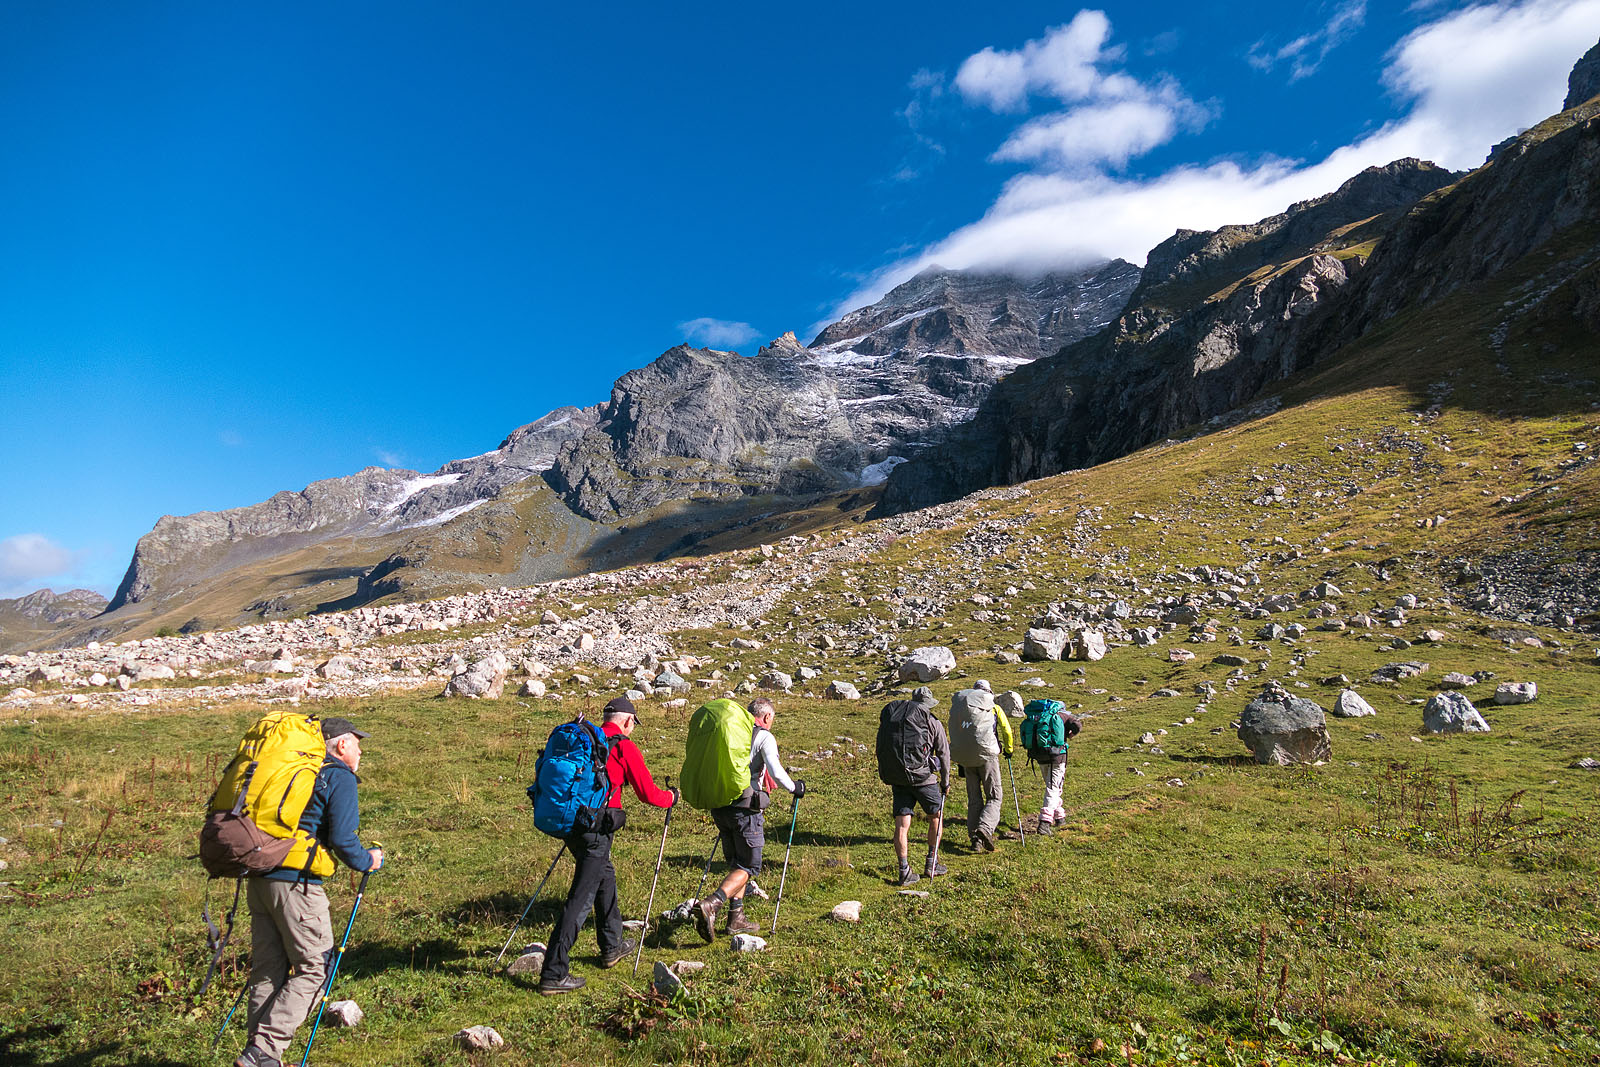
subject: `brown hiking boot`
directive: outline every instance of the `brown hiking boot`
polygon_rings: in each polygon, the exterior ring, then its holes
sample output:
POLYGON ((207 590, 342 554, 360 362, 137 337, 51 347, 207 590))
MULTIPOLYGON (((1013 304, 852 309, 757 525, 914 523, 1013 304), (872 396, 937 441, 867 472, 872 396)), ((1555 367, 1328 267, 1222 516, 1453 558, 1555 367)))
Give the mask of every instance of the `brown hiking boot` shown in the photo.
POLYGON ((697 930, 701 937, 708 943, 713 943, 715 936, 714 923, 721 903, 713 897, 699 901, 694 908, 694 917, 697 930))
POLYGON ((730 901, 725 931, 728 935, 743 934, 757 934, 761 931, 758 922, 745 919, 742 900, 739 901, 730 901))

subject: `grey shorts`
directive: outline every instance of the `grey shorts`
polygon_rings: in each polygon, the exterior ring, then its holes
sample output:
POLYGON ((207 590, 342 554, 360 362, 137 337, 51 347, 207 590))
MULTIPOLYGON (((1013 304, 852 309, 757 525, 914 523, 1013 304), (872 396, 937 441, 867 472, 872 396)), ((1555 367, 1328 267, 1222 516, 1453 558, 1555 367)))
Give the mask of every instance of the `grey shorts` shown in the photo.
POLYGON ((713 808, 710 813, 714 823, 718 828, 725 858, 733 867, 747 871, 753 877, 761 870, 764 839, 764 812, 738 807, 713 808))
POLYGON ((930 816, 938 815, 942 812, 944 797, 938 781, 916 786, 893 786, 893 813, 896 817, 913 815, 916 806, 920 805, 926 814, 930 816))

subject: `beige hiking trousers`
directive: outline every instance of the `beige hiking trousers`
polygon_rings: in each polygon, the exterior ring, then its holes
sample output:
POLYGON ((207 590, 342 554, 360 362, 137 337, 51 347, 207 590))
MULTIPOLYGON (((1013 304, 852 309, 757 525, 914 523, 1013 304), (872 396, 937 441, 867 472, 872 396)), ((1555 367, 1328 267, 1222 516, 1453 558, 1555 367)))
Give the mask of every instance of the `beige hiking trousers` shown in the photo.
POLYGON ((334 944, 327 898, 321 885, 248 878, 247 898, 251 914, 252 947, 248 1025, 251 1044, 282 1061, 296 1030, 314 1007, 326 975, 327 954, 334 944))

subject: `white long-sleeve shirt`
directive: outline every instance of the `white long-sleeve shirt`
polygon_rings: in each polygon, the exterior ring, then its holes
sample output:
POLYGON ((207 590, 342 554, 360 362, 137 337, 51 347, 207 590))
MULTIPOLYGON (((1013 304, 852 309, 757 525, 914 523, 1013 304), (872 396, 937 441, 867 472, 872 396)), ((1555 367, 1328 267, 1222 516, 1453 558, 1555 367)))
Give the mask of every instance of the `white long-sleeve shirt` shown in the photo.
POLYGON ((796 786, 784 769, 779 759, 778 747, 774 735, 767 729, 757 729, 754 734, 750 759, 750 770, 752 786, 760 787, 762 770, 765 770, 779 786, 792 793, 796 786))

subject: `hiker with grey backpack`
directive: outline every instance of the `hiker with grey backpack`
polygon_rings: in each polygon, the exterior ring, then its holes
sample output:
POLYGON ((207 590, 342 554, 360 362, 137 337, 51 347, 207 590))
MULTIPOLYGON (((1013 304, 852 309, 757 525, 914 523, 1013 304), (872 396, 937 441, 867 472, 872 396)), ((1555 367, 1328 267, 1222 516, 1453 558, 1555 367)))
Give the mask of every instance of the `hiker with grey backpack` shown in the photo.
POLYGON ((1070 739, 1080 733, 1081 721, 1069 712, 1061 701, 1052 699, 1038 699, 1028 703, 1024 709, 1025 717, 1020 730, 1020 740, 1030 759, 1038 765, 1044 779, 1044 798, 1039 812, 1038 833, 1048 836, 1065 818, 1062 797, 1070 739))
POLYGON ((929 877, 943 876, 948 870, 937 859, 942 832, 944 801, 949 788, 951 762, 949 741, 943 725, 932 712, 939 702, 928 687, 914 689, 911 699, 892 701, 881 710, 876 750, 880 780, 892 787, 894 824, 893 842, 898 866, 898 885, 910 885, 921 877, 909 865, 909 830, 916 808, 920 806, 929 818, 928 851, 923 874, 929 877))
POLYGON ((1003 808, 1003 780, 1000 767, 1001 756, 1011 759, 1013 744, 1012 731, 1004 713, 997 711, 990 683, 980 678, 971 688, 958 691, 952 698, 949 733, 950 750, 966 783, 968 804, 966 821, 973 851, 996 851, 995 838, 1003 808))
POLYGON ((640 801, 669 810, 677 803, 678 792, 657 787, 636 744, 629 739, 639 720, 634 704, 623 696, 606 704, 601 729, 582 719, 557 726, 536 763, 536 782, 528 788, 537 828, 561 840, 576 862, 572 885, 547 946, 538 987, 543 996, 559 995, 583 988, 587 979, 569 972, 569 953, 591 909, 595 910, 595 927, 604 969, 614 967, 634 952, 639 942, 624 939, 611 852, 613 834, 626 823, 621 799, 623 785, 631 785, 640 801))

